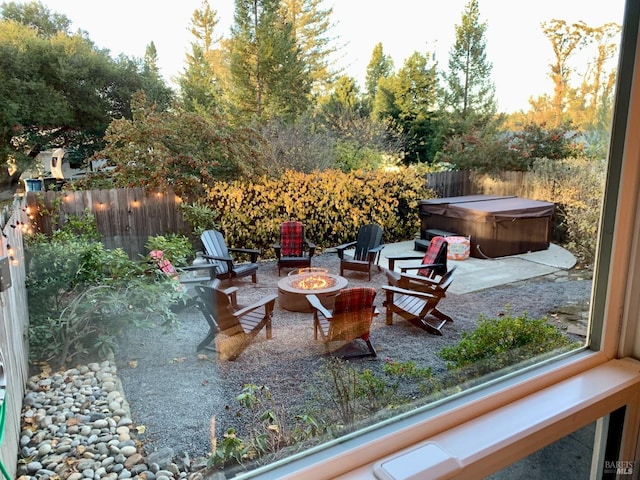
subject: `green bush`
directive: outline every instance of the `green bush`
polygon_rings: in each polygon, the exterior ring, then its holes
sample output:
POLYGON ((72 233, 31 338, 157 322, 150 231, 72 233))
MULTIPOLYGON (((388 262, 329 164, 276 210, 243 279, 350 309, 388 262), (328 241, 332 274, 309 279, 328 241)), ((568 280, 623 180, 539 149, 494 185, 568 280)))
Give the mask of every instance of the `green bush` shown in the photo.
POLYGON ((189 238, 183 235, 170 233, 165 235, 158 235, 149 237, 145 247, 149 252, 155 250, 160 250, 164 253, 163 257, 171 262, 174 266, 179 267, 189 265, 190 261, 195 257, 194 249, 189 238))
POLYGON ((175 323, 176 317, 170 307, 185 295, 167 275, 159 275, 149 266, 131 261, 122 249, 109 250, 96 240, 95 229, 91 227, 93 217, 73 218, 50 237, 40 234, 27 237, 25 247, 27 271, 26 284, 30 320, 29 331, 30 352, 33 360, 48 360, 63 364, 79 355, 90 354, 103 358, 117 345, 117 337, 128 324, 148 326, 157 322, 169 328, 175 323))
POLYGON ((219 227, 216 220, 220 214, 216 211, 207 206, 200 203, 186 204, 183 203, 179 205, 179 210, 184 220, 190 225, 193 237, 195 237, 193 240, 199 241, 199 238, 203 232, 207 230, 218 229, 219 227))
POLYGON ((559 331, 557 327, 548 323, 545 317, 534 319, 528 317, 526 312, 519 316, 513 316, 508 311, 505 316, 498 318, 487 318, 481 314, 476 329, 470 332, 463 332, 461 340, 457 344, 442 348, 438 354, 448 363, 448 368, 456 369, 479 365, 488 366, 492 371, 559 349, 570 347, 573 343, 559 331))

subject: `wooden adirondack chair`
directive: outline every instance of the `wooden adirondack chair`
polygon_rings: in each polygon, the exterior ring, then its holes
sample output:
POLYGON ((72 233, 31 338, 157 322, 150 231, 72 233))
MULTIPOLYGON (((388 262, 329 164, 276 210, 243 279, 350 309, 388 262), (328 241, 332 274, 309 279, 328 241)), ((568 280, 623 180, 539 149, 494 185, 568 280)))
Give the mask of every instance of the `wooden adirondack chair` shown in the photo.
MULTIPOLYGON (((437 236, 432 238, 424 255, 394 256, 388 257, 389 270, 395 278, 400 278, 395 269, 395 262, 407 260, 422 260, 419 264, 408 266, 401 266, 400 269, 401 274, 411 270, 416 270, 418 275, 427 278, 433 278, 444 275, 447 271, 447 255, 448 243, 445 237, 437 236)), ((390 273, 387 273, 388 278, 390 273)))
POLYGON ((250 305, 243 307, 237 303, 237 286, 220 290, 220 280, 216 278, 211 285, 193 287, 198 296, 197 305, 203 314, 209 326, 209 331, 207 335, 197 346, 197 352, 207 348, 217 350, 220 359, 235 360, 247 347, 262 329, 265 328, 267 340, 272 338, 272 328, 271 321, 277 295, 269 295, 250 305))
POLYGON ((247 276, 251 276, 252 282, 257 284, 257 277, 258 265, 257 261, 260 250, 241 248, 228 248, 223 237, 222 233, 216 230, 207 230, 201 234, 201 241, 205 252, 203 256, 210 263, 216 265, 217 272, 216 277, 220 279, 228 279, 231 285, 233 283, 233 279, 247 276), (245 263, 235 264, 232 253, 245 255, 249 257, 249 262, 245 263))
POLYGON ((371 269, 373 264, 377 265, 380 271, 379 260, 380 253, 384 246, 382 243, 383 230, 379 225, 373 224, 369 224, 361 227, 358 232, 356 240, 336 247, 337 252, 340 259, 340 275, 342 276, 345 270, 350 270, 362 272, 367 272, 371 281, 371 269), (344 253, 348 250, 353 250, 351 255, 344 253))
POLYGON ((397 284, 393 285, 386 285, 382 287, 386 292, 386 299, 384 303, 386 309, 386 324, 392 325, 394 312, 414 325, 436 335, 442 335, 442 327, 448 322, 453 322, 452 318, 438 309, 439 302, 446 296, 446 292, 453 280, 454 267, 441 277, 439 281, 435 282, 433 280, 415 275, 402 274, 397 284), (435 324, 429 316, 435 318, 435 324))
POLYGON ((281 224, 280 229, 280 239, 278 243, 272 244, 277 258, 278 274, 280 276, 282 268, 302 268, 311 266, 311 259, 315 252, 315 245, 306 239, 304 227, 302 223, 298 221, 289 221, 281 224))
POLYGON ((373 304, 377 291, 373 288, 361 287, 343 289, 335 298, 334 308, 330 310, 324 307, 316 295, 306 295, 307 299, 314 310, 314 338, 318 341, 318 334, 328 347, 329 342, 341 341, 350 342, 357 339, 363 340, 367 347, 367 352, 359 354, 345 355, 351 357, 377 356, 376 352, 370 340, 370 327, 374 316, 378 315, 378 310, 373 304))

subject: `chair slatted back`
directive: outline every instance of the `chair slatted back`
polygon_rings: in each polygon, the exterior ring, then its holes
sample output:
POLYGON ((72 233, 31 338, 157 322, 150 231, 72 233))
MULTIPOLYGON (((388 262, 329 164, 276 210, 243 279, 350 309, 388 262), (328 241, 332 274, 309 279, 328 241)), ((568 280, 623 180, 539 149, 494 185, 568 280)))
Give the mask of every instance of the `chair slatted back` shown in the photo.
POLYGON ((382 242, 383 230, 379 225, 373 224, 369 224, 361 227, 358 232, 354 255, 354 260, 364 261, 368 261, 368 258, 370 250, 381 245, 382 242))
MULTIPOLYGON (((208 255, 222 257, 229 257, 229 251, 223 236, 222 233, 216 230, 207 230, 201 234, 201 241, 206 254, 208 255)), ((217 274, 223 275, 229 273, 228 263, 221 261, 209 259, 209 262, 216 265, 217 274)))
POLYGON ((301 222, 297 221, 289 221, 281 224, 280 229, 280 235, 281 255, 287 257, 302 257, 304 248, 304 228, 301 222))
POLYGON ((418 270, 418 275, 424 276, 430 278, 436 275, 444 275, 447 271, 447 253, 448 243, 444 237, 440 236, 437 236, 432 238, 428 248, 422 260, 422 264, 439 264, 440 266, 433 268, 424 268, 418 270))
POLYGON ((242 332, 242 328, 237 319, 233 314, 234 310, 229 300, 228 296, 219 290, 220 280, 216 279, 209 285, 199 285, 194 288, 199 298, 200 303, 205 307, 206 313, 210 318, 217 326, 220 332, 230 335, 237 333, 242 332))
POLYGON ((355 287, 342 290, 335 298, 333 313, 333 318, 331 318, 328 339, 331 340, 351 340, 357 338, 361 338, 365 341, 369 339, 369 333, 374 311, 373 303, 376 295, 376 289, 368 287, 355 287))

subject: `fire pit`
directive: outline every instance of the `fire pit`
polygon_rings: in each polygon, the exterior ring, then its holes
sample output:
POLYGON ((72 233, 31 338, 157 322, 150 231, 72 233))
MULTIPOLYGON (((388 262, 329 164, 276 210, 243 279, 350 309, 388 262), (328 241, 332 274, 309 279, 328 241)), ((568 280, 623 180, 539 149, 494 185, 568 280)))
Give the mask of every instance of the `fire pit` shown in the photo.
POLYGON ((279 305, 286 310, 300 312, 311 312, 312 310, 305 296, 308 294, 315 294, 327 308, 332 308, 333 304, 333 299, 339 291, 347 286, 348 281, 343 277, 333 274, 328 273, 327 269, 314 267, 309 267, 296 270, 290 272, 286 278, 281 279, 278 283, 278 293, 279 305))

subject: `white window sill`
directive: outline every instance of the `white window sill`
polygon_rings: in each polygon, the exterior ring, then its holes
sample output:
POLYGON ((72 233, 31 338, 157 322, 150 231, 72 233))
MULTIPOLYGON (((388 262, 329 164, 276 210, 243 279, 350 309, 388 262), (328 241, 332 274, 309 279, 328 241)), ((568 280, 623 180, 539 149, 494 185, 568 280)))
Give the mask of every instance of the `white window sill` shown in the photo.
POLYGON ((419 478, 482 478, 571 433, 622 406, 640 398, 640 362, 629 359, 607 361, 603 354, 587 351, 533 372, 489 386, 416 414, 404 416, 383 426, 373 426, 352 436, 338 439, 324 446, 282 462, 247 473, 246 478, 273 478, 290 479, 327 478, 347 480, 365 479, 392 480, 419 478), (431 455, 416 449, 421 447, 429 448, 431 455))

